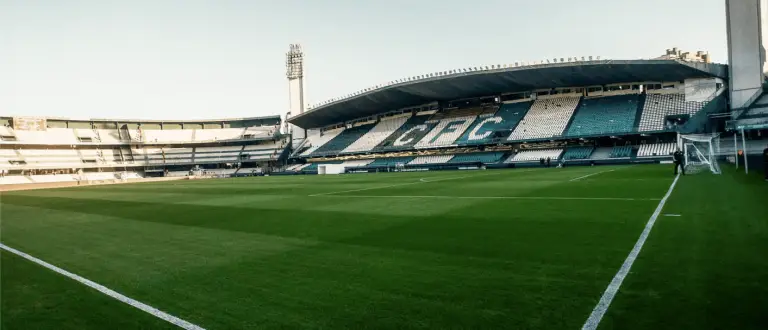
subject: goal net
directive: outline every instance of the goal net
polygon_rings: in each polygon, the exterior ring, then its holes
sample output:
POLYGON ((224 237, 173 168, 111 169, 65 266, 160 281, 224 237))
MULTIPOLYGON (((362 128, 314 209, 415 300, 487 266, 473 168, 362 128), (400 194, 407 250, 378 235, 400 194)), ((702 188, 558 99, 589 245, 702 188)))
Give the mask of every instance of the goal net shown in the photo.
POLYGON ((686 173, 694 174, 708 171, 715 174, 721 173, 716 156, 719 154, 719 140, 716 135, 696 134, 694 135, 680 135, 678 145, 684 156, 684 165, 686 173))

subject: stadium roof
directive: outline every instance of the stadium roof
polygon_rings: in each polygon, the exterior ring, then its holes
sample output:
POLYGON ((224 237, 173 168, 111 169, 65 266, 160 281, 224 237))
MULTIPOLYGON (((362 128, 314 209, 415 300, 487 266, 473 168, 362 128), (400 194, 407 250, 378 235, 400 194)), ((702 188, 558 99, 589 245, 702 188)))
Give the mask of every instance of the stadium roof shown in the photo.
POLYGON ((166 123, 170 124, 195 123, 208 123, 231 122, 258 121, 272 120, 280 122, 281 118, 279 115, 270 115, 270 116, 235 118, 203 119, 191 119, 187 120, 183 119, 168 119, 162 120, 138 119, 92 118, 82 118, 50 117, 42 116, 38 117, 20 116, 1 116, 0 119, 7 120, 20 117, 45 119, 49 121, 83 122, 85 122, 130 123, 166 123))
POLYGON ((674 60, 601 60, 599 61, 573 62, 516 67, 450 74, 394 84, 330 103, 289 118, 288 122, 304 128, 316 128, 412 106, 438 101, 448 101, 466 98, 489 96, 548 88, 567 87, 581 87, 631 82, 670 82, 693 78, 719 77, 727 80, 727 66, 722 64, 693 63, 674 60))

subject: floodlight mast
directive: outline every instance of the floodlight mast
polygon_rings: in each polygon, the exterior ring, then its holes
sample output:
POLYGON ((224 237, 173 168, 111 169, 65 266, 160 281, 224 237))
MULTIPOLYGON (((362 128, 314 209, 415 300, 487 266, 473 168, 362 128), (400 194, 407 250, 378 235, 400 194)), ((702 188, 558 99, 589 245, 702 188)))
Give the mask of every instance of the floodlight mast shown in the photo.
MULTIPOLYGON (((288 80, 289 88, 289 113, 295 116, 303 114, 305 109, 304 102, 304 54, 300 44, 289 44, 289 50, 286 54, 286 76, 288 80)), ((291 134, 294 145, 302 142, 306 136, 306 130, 293 125, 290 125, 289 133, 291 134)))

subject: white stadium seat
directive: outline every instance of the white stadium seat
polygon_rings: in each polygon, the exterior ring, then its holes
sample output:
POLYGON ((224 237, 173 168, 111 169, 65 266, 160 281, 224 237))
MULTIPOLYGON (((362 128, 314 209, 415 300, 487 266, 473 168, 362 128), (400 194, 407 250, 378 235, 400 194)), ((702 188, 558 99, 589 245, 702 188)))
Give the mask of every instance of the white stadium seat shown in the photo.
POLYGON ((464 116, 462 117, 457 117, 441 119, 432 130, 423 137, 420 141, 415 144, 415 148, 428 148, 448 146, 452 145, 472 124, 477 116, 464 116))
POLYGON ((637 157, 658 157, 660 156, 664 157, 669 156, 676 150, 676 143, 659 143, 655 144, 644 144, 639 146, 637 157))
POLYGON ((430 156, 423 156, 417 157, 408 163, 409 165, 426 164, 436 164, 447 163, 450 159, 454 157, 454 155, 432 155, 430 156))
POLYGON ((343 150, 343 152, 358 152, 369 151, 378 145, 403 125, 410 117, 410 115, 402 116, 382 119, 369 131, 360 138, 343 150))
POLYGON ((345 130, 342 128, 326 131, 321 134, 317 134, 313 135, 307 137, 307 141, 304 145, 309 147, 300 154, 303 156, 307 156, 343 132, 345 130))
POLYGON ((685 94, 647 94, 639 126, 639 131, 658 131, 665 130, 665 120, 666 116, 687 114, 692 115, 696 113, 703 108, 706 103, 702 102, 689 101, 685 101, 685 94))
POLYGON ((564 150, 560 148, 554 149, 527 150, 517 153, 506 160, 505 163, 522 162, 530 162, 534 161, 538 162, 540 159, 545 158, 543 159, 549 158, 553 161, 559 159, 564 150))
POLYGON ((562 134, 579 103, 581 97, 576 96, 572 97, 561 97, 557 98, 536 100, 532 105, 529 111, 517 126, 508 139, 509 140, 521 140, 545 138, 553 137, 562 135, 562 134))

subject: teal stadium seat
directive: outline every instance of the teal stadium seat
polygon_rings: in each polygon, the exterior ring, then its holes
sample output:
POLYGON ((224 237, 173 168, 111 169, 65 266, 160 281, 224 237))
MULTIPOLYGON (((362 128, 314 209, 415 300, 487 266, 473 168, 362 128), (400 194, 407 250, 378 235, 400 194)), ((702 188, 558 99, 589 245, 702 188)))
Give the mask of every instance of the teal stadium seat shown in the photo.
POLYGON ((611 152, 610 157, 611 158, 627 158, 631 157, 632 153, 632 146, 614 146, 611 152))
POLYGON ((502 159, 504 152, 486 152, 482 153, 478 153, 460 154, 455 155, 448 163, 481 163, 488 164, 499 163, 502 159))
POLYGON ((503 104, 494 116, 479 116, 466 132, 455 142, 460 145, 468 145, 493 143, 494 139, 494 132, 499 131, 504 131, 502 139, 506 138, 530 109, 532 102, 521 102, 519 103, 503 104))
POLYGON ((351 144, 360 138, 372 128, 373 128, 375 124, 366 124, 368 125, 363 125, 346 129, 337 136, 323 145, 312 153, 312 155, 318 155, 337 154, 346 148, 351 144))
POLYGON ((588 159, 592 153, 595 147, 589 146, 580 146, 578 147, 568 147, 563 156, 563 160, 575 160, 588 159))
POLYGON ((367 166, 371 167, 392 167, 399 163, 405 164, 413 160, 416 157, 394 157, 390 158, 380 158, 376 159, 367 166))
POLYGON ((603 135, 632 132, 640 101, 640 95, 621 95, 584 99, 577 110, 574 118, 567 132, 566 136, 580 136, 603 135))

